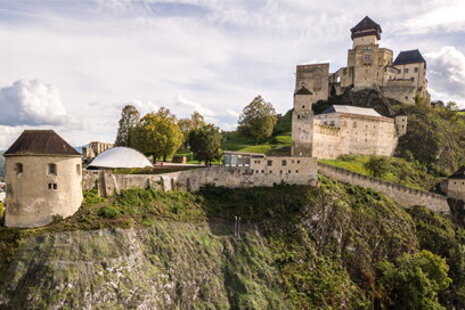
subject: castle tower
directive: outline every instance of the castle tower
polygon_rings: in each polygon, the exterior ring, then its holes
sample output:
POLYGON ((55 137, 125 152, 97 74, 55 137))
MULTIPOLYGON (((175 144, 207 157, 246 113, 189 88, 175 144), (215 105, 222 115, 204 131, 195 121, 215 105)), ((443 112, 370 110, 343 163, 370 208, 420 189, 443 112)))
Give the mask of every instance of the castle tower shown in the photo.
POLYGON ((356 88, 369 88, 383 85, 385 72, 385 67, 392 63, 393 55, 392 49, 380 48, 378 42, 381 39, 382 27, 367 16, 351 29, 351 36, 353 43, 352 49, 348 50, 348 66, 347 79, 352 83, 344 82, 348 86, 352 86, 356 88))
POLYGON ((308 89, 304 85, 294 93, 294 106, 292 118, 292 137, 291 156, 312 157, 312 150, 313 118, 312 105, 315 99, 315 95, 308 89))
POLYGON ((25 130, 5 153, 7 190, 5 202, 6 206, 5 225, 9 227, 19 227, 28 228, 46 225, 50 223, 55 215, 66 217, 73 215, 79 208, 83 200, 81 183, 82 178, 81 155, 72 147, 52 130, 25 130))

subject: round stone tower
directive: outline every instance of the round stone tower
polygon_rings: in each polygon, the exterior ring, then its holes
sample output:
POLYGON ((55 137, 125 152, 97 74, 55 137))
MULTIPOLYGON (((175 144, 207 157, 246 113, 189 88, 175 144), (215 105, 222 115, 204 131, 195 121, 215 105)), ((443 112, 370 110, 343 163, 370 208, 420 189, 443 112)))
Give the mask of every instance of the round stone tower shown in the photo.
POLYGON ((7 190, 5 203, 6 207, 5 222, 6 227, 18 227, 29 228, 47 225, 52 221, 54 216, 60 216, 65 218, 74 214, 79 208, 83 199, 81 182, 82 178, 81 155, 63 139, 52 130, 26 130, 21 135, 5 153, 7 190))

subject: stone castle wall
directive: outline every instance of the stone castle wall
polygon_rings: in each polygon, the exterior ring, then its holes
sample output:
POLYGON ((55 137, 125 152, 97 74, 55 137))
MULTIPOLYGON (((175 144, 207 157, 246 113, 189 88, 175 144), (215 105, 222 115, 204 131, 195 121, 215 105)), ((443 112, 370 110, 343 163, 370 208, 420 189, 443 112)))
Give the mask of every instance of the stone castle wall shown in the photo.
POLYGON ((451 213, 447 201, 447 197, 428 192, 410 188, 361 174, 337 167, 326 164, 320 163, 318 165, 318 169, 320 173, 330 178, 344 183, 369 188, 382 193, 389 197, 400 205, 407 208, 416 205, 422 205, 433 211, 443 213, 451 213))
POLYGON ((217 186, 222 186, 232 188, 240 188, 260 186, 272 186, 276 183, 284 182, 290 184, 317 186, 317 161, 313 158, 298 158, 284 157, 280 158, 280 162, 275 161, 277 157, 272 157, 273 163, 270 167, 268 163, 269 158, 261 159, 261 163, 252 163, 250 167, 232 167, 216 166, 161 174, 139 175, 113 174, 108 171, 84 171, 83 178, 83 189, 90 189, 97 188, 102 195, 109 196, 122 190, 136 187, 143 188, 149 187, 166 191, 177 190, 193 192, 197 191, 203 186, 210 184, 217 186), (282 160, 287 161, 284 166, 282 160))
POLYGON ((396 128, 396 124, 393 119, 382 117, 377 117, 339 113, 332 113, 330 114, 321 114, 314 117, 313 125, 312 148, 312 156, 319 158, 335 158, 341 155, 348 154, 392 156, 397 145, 399 136, 396 128))

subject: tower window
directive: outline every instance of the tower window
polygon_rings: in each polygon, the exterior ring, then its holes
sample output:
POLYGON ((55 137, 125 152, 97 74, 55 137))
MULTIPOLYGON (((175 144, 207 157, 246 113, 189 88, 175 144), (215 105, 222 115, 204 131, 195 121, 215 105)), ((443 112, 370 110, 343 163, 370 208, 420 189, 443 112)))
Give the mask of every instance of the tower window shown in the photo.
POLYGON ((409 69, 407 68, 405 68, 404 71, 404 73, 409 73, 409 69))
POLYGON ((56 176, 57 174, 57 168, 56 164, 50 163, 52 164, 48 164, 48 173, 49 175, 53 175, 56 176))
POLYGON ((76 166, 76 171, 77 175, 81 175, 81 166, 82 165, 78 164, 76 166))
POLYGON ((49 183, 48 185, 48 189, 55 190, 57 189, 57 184, 55 183, 49 183))
POLYGON ((413 77, 411 77, 411 81, 414 82, 415 82, 415 78, 413 77))
POLYGON ((282 166, 286 166, 287 165, 287 161, 286 160, 282 160, 282 166))
POLYGON ((21 163, 16 163, 15 166, 14 171, 15 169, 16 175, 19 175, 23 173, 23 164, 21 163))
POLYGON ((415 67, 414 70, 415 73, 418 73, 419 70, 418 67, 415 67))

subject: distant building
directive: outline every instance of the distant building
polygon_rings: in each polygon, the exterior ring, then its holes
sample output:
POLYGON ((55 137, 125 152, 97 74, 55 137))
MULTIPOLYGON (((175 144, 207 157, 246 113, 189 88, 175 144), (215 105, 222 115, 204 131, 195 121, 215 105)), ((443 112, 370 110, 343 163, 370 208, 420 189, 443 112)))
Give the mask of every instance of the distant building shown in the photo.
POLYGON ((6 161, 6 177, 7 189, 5 203, 6 207, 5 226, 10 227, 36 227, 46 225, 52 222, 54 216, 59 216, 65 218, 74 214, 80 207, 83 199, 81 183, 82 178, 81 155, 72 147, 52 130, 26 130, 20 136, 4 154, 6 161))
POLYGON ((82 154, 85 160, 89 161, 105 151, 109 149, 114 147, 114 144, 101 142, 93 141, 86 147, 82 147, 82 154))
POLYGON ((322 100, 327 100, 329 96, 342 94, 345 90, 352 87, 356 90, 367 88, 374 88, 379 90, 387 97, 409 104, 415 104, 417 98, 422 98, 426 101, 430 101, 430 96, 427 90, 426 67, 426 61, 418 50, 401 51, 393 62, 393 51, 379 46, 382 31, 381 26, 367 16, 351 29, 352 48, 348 50, 347 66, 340 69, 333 73, 328 72, 331 66, 327 63, 298 65, 296 69, 296 81, 295 90, 297 91, 304 87, 312 93, 312 103, 322 100))

